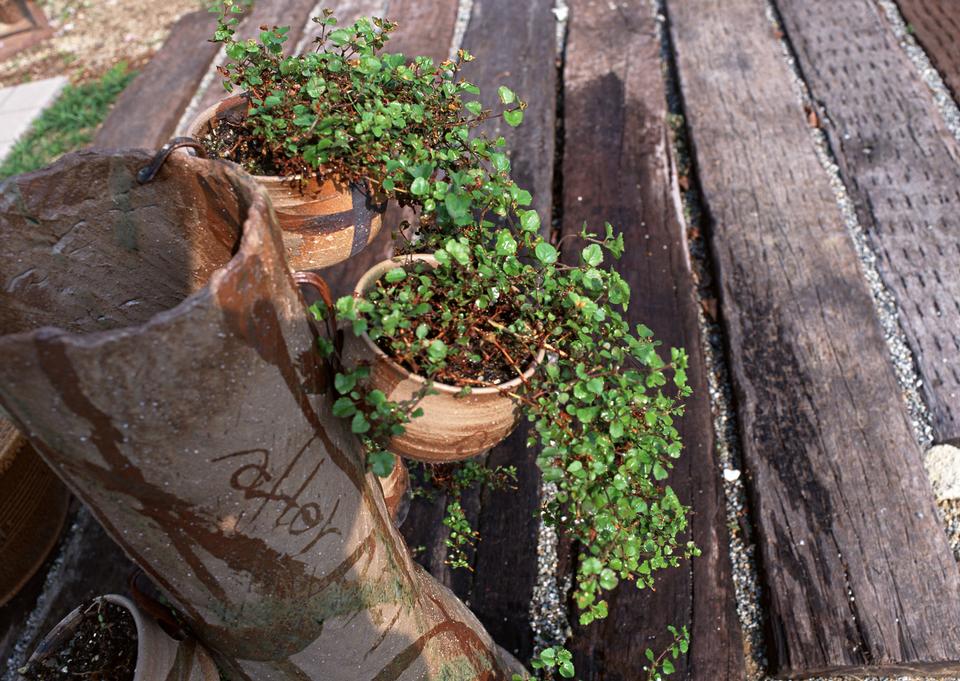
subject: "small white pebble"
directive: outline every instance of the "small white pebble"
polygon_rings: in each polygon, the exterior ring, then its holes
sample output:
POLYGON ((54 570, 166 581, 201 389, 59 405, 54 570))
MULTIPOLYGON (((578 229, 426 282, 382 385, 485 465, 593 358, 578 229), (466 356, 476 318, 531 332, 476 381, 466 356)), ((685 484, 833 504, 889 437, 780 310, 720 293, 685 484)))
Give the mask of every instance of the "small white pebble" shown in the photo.
POLYGON ((737 469, 732 469, 728 468, 723 470, 723 475, 724 479, 728 482, 734 482, 738 480, 741 475, 741 471, 737 469))

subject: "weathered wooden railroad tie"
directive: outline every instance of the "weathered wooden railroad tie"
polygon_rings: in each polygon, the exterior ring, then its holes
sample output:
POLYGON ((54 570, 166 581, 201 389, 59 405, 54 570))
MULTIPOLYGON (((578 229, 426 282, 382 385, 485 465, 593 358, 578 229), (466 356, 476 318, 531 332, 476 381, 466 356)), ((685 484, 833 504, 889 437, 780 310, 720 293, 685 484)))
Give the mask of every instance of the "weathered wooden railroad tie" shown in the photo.
MULTIPOLYGON (((743 679, 746 675, 731 572, 723 497, 686 229, 700 229, 708 242, 724 331, 759 561, 769 673, 781 675, 960 673, 960 574, 939 522, 918 446, 860 261, 816 148, 783 51, 783 37, 793 52, 870 248, 877 252, 877 270, 897 303, 900 323, 916 362, 936 442, 960 442, 960 148, 877 2, 826 3, 775 0, 781 34, 770 21, 764 0, 667 0, 663 7, 669 45, 662 45, 658 21, 647 2, 570 0, 561 70, 557 70, 553 0, 475 0, 461 46, 480 57, 464 74, 490 96, 493 84, 505 83, 530 102, 524 126, 490 131, 509 138, 517 183, 532 191, 546 231, 554 218, 559 236, 576 235, 584 221, 611 220, 629 242, 621 270, 643 297, 632 302, 631 314, 669 344, 688 347, 693 394, 682 424, 686 452, 672 479, 677 493, 695 510, 689 531, 704 555, 665 576, 655 593, 621 585, 610 598, 610 619, 581 628, 569 603, 578 675, 594 681, 642 678, 645 649, 663 642, 666 624, 688 625, 693 635, 690 650, 678 663, 679 678, 743 679), (703 224, 687 224, 682 213, 663 73, 664 52, 676 72, 694 171, 688 179, 702 199, 703 224)), ((518 467, 517 491, 467 494, 464 510, 484 538, 470 555, 472 571, 451 571, 444 563, 443 499, 415 501, 402 531, 409 546, 425 547, 416 559, 467 602, 496 640, 523 660, 534 650, 529 605, 537 578, 539 475, 523 427, 487 455, 488 462, 518 467)), ((96 146, 157 148, 185 125, 192 113, 221 98, 212 15, 198 11, 179 20, 166 44, 125 92, 96 138, 96 146)), ((447 0, 330 0, 342 23, 364 15, 383 15, 401 24, 387 49, 446 59, 455 40, 456 4, 447 0)), ((959 24, 949 0, 900 0, 899 8, 955 95, 960 91, 959 24)), ((42 614, 51 625, 80 594, 115 590, 119 575, 132 568, 120 552, 98 554, 99 570, 84 569, 93 557, 66 537, 62 583, 42 614)), ((240 26, 240 35, 255 36, 262 24, 290 24, 292 44, 308 35, 313 0, 259 0, 240 26)), ((390 231, 405 215, 390 207, 380 237, 357 257, 326 271, 337 293, 348 293, 361 273, 388 254, 390 231)), ((17 616, 33 607, 26 596, 0 612, 0 652, 5 655, 17 638, 17 616)), ((577 547, 562 545, 559 570, 568 575, 577 547)), ((110 544, 82 515, 85 536, 110 544)), ((27 590, 36 595, 42 575, 27 590)))

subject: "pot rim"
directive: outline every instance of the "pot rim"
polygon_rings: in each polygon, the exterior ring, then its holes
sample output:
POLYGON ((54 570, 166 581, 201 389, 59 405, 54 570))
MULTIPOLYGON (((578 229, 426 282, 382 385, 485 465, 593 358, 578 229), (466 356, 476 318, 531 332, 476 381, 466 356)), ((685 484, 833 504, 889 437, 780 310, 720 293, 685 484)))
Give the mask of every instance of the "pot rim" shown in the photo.
MULTIPOLYGON (((203 126, 215 118, 218 110, 224 103, 234 100, 238 103, 246 97, 245 93, 239 93, 230 95, 198 113, 193 119, 187 128, 186 135, 199 141, 198 135, 203 126)), ((273 182, 279 184, 288 184, 300 180, 309 180, 315 178, 305 178, 302 174, 288 176, 251 174, 258 182, 273 182)), ((337 182, 338 185, 349 187, 353 186, 352 182, 344 184, 337 182)), ((216 160, 226 160, 218 157, 216 160)))
MULTIPOLYGON (((408 254, 381 261, 366 271, 357 282, 353 292, 354 298, 360 298, 377 281, 388 272, 412 261, 425 262, 435 267, 439 264, 432 254, 408 254)), ((462 392, 462 387, 430 380, 405 368, 388 355, 364 332, 359 338, 373 352, 376 357, 383 360, 406 377, 422 385, 430 383, 432 388, 442 393, 457 396, 462 392)), ((546 348, 541 348, 523 374, 504 383, 488 387, 472 387, 470 394, 479 396, 502 394, 520 386, 532 376, 542 362, 546 354, 546 348)))
POLYGON ((72 636, 74 631, 71 627, 79 618, 98 602, 108 602, 123 608, 129 613, 134 621, 137 637, 137 657, 134 670, 134 680, 138 681, 143 678, 143 665, 147 655, 146 644, 146 638, 149 634, 142 614, 132 601, 123 596, 115 594, 104 594, 93 598, 89 603, 82 603, 65 615, 51 630, 46 633, 28 659, 32 661, 52 653, 66 642, 68 636, 72 636))
MULTIPOLYGON (((227 164, 226 171, 236 185, 236 192, 248 192, 249 202, 244 213, 236 249, 229 259, 211 273, 206 283, 170 307, 159 311, 146 320, 103 330, 75 331, 48 324, 10 333, 0 330, 0 357, 5 343, 15 344, 30 339, 58 337, 67 343, 89 348, 101 346, 154 327, 168 324, 180 318, 189 310, 210 295, 211 286, 242 266, 242 262, 248 253, 271 239, 272 228, 268 216, 270 212, 269 196, 264 188, 240 171, 227 164), (267 219, 261 221, 261 214, 267 219)), ((84 163, 86 158, 100 158, 110 154, 94 149, 84 149, 68 153, 46 168, 12 177, 0 183, 0 189, 9 184, 18 184, 55 168, 69 169, 73 164, 84 163)), ((142 150, 131 149, 114 156, 114 160, 138 159, 139 167, 149 164, 153 156, 142 150)), ((184 153, 176 155, 178 163, 211 167, 215 166, 213 161, 184 153)), ((282 230, 276 227, 278 239, 282 230)))
POLYGON ((141 679, 143 672, 143 666, 147 653, 146 637, 148 636, 147 628, 141 612, 137 606, 129 599, 123 596, 115 594, 105 594, 98 599, 117 605, 123 608, 129 612, 134 621, 137 632, 137 660, 135 666, 134 675, 135 679, 141 679))
MULTIPOLYGON (((224 103, 234 100, 238 103, 246 97, 244 93, 232 94, 201 111, 195 116, 187 128, 187 136, 199 141, 199 133, 202 128, 216 117, 218 110, 224 103)), ((294 176, 289 178, 277 175, 257 175, 251 174, 254 178, 280 182, 288 182, 297 178, 299 176, 294 176)))

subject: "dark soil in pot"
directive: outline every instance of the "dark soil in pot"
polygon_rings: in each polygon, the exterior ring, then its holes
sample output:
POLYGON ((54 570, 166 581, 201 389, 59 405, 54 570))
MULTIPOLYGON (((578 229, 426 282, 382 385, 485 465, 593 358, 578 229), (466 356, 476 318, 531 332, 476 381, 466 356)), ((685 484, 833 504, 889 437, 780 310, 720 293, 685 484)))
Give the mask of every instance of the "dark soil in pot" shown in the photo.
POLYGON ((29 681, 132 681, 136 667, 138 643, 136 624, 130 613, 121 606, 101 600, 93 602, 84 610, 72 634, 61 643, 57 649, 27 664, 19 673, 29 681))
MULTIPOLYGON (((434 381, 454 386, 497 385, 514 379, 535 361, 535 354, 531 352, 529 342, 507 333, 494 334, 495 326, 510 326, 518 317, 518 313, 507 294, 483 311, 483 315, 477 315, 472 302, 445 301, 445 305, 431 305, 429 300, 423 299, 429 309, 417 318, 409 328, 399 328, 395 337, 382 336, 375 341, 378 347, 394 361, 415 374, 422 374, 420 363, 412 355, 400 356, 391 345, 395 343, 409 347, 414 343, 417 326, 425 323, 430 329, 428 337, 443 340, 451 349, 446 360, 448 365, 431 376, 434 381), (449 313, 460 319, 474 319, 466 335, 460 338, 452 338, 449 332, 453 325, 443 317, 449 313)), ((388 299, 407 282, 391 283, 382 278, 376 284, 376 288, 388 299)), ((416 266, 411 273, 417 276, 431 277, 431 267, 416 266)))
POLYGON ((209 157, 232 161, 251 174, 263 176, 282 176, 289 172, 289 168, 281 167, 271 157, 265 156, 264 151, 257 141, 245 137, 243 128, 239 121, 223 118, 212 129, 198 139, 209 157))

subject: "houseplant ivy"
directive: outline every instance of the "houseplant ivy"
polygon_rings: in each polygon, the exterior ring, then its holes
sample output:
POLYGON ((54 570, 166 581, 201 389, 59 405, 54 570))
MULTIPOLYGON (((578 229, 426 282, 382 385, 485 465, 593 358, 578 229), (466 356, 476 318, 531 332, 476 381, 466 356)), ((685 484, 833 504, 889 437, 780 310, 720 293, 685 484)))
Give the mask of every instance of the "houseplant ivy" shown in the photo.
MULTIPOLYGON (((694 547, 678 545, 677 537, 686 526, 686 510, 664 480, 682 448, 674 421, 683 408, 664 388, 671 382, 678 396, 687 396, 685 353, 675 348, 665 363, 648 328, 631 329, 623 316, 631 290, 615 270, 601 268, 605 255, 619 256, 623 249, 622 234, 615 237, 609 224, 604 235, 581 234, 588 243, 575 266, 561 263, 558 249, 540 237, 537 213, 523 210, 514 226, 499 226, 483 219, 473 232, 450 238, 435 253, 437 268, 415 262, 393 270, 364 298, 348 296, 337 301, 337 314, 355 334, 366 333, 400 365, 416 368, 419 374, 470 390, 472 385, 496 385, 471 378, 471 369, 499 361, 503 372, 520 372, 540 348, 546 348, 550 359, 513 395, 535 428, 529 444, 541 446, 538 462, 546 481, 557 483, 559 494, 544 510, 545 519, 577 539, 584 548, 575 593, 583 624, 606 615, 606 604, 599 595, 625 578, 652 587, 654 571, 674 564, 694 547)), ((374 455, 392 415, 410 413, 389 404, 372 413, 369 394, 358 388, 354 373, 346 372, 338 380, 343 395, 336 408, 353 419, 354 431, 372 433, 374 455)))
MULTIPOLYGON (((393 199, 419 211, 417 234, 399 250, 433 254, 436 267, 412 261, 392 270, 365 296, 337 300, 335 315, 357 335, 365 333, 398 363, 431 380, 461 386, 463 392, 503 382, 478 379, 476 368, 494 363, 502 376, 519 376, 541 349, 549 357, 512 395, 534 427, 529 445, 539 445, 538 466, 559 491, 543 510, 545 520, 571 535, 582 548, 574 594, 583 624, 608 614, 603 594, 625 579, 644 587, 652 586, 655 572, 698 550, 679 541, 688 512, 665 481, 682 446, 673 420, 683 412, 678 400, 688 394, 685 352, 674 348, 665 359, 647 327, 631 328, 625 317, 631 289, 605 262, 623 254, 623 239, 607 224, 602 235, 584 231, 575 262, 563 262, 559 247, 542 238, 540 215, 529 209, 531 195, 514 184, 503 139, 490 140, 472 129, 492 115, 475 98, 480 91, 459 76, 468 53, 435 66, 429 59, 382 53, 394 23, 367 18, 342 29, 328 12, 314 20, 321 26, 314 53, 284 55, 285 28, 264 29, 257 40, 235 40, 232 1, 226 0, 216 35, 232 61, 221 70, 227 88, 247 91, 250 107, 236 134, 245 142, 217 152, 256 173, 333 176, 366 183, 378 199, 393 199)), ((334 408, 366 442, 371 467, 378 475, 388 475, 394 458, 386 450, 388 440, 419 414, 417 394, 404 403, 389 402, 383 392, 365 386, 370 367, 341 367, 334 384, 341 396, 334 408)), ((561 648, 548 648, 532 665, 550 675, 573 676, 570 654, 561 648)), ((507 124, 519 125, 526 105, 503 86, 498 92, 507 124)), ((686 648, 686 632, 674 632, 676 642, 659 658, 650 653, 653 673, 670 670, 670 661, 686 648)), ((471 531, 455 516, 458 532, 469 539, 471 531)), ((334 355, 333 343, 321 338, 323 353, 334 355)))
POLYGON ((480 122, 499 115, 510 125, 520 125, 526 105, 506 87, 498 88, 503 108, 498 114, 482 108, 477 87, 460 78, 461 67, 473 57, 461 49, 456 58, 436 64, 427 57, 412 58, 382 51, 397 25, 386 20, 362 18, 352 25, 340 28, 329 10, 312 20, 320 26, 312 50, 298 56, 284 53, 288 27, 262 29, 257 39, 238 40, 235 31, 242 8, 233 0, 223 0, 214 40, 223 44, 230 62, 219 67, 226 91, 244 91, 249 103, 246 118, 224 129, 221 138, 204 141, 211 155, 236 162, 253 174, 338 180, 368 185, 375 202, 391 199, 419 210, 419 238, 428 238, 437 222, 447 225, 469 225, 476 210, 505 216, 512 209, 530 204, 531 196, 510 180, 503 138, 492 140, 470 133, 480 122))

